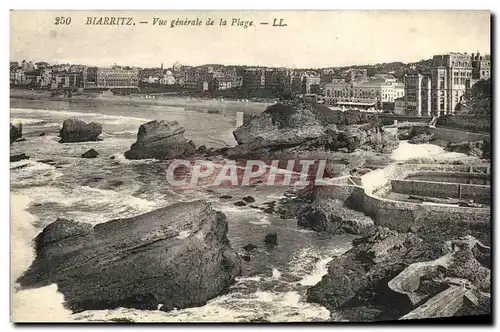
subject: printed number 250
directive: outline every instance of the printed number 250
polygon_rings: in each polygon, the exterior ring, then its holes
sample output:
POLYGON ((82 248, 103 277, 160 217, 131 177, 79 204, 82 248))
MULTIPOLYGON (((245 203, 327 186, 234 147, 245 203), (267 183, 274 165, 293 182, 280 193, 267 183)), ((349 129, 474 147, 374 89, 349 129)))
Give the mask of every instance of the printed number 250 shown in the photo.
POLYGON ((55 20, 54 25, 70 25, 71 23, 71 17, 66 17, 60 16, 62 17, 56 17, 55 20))

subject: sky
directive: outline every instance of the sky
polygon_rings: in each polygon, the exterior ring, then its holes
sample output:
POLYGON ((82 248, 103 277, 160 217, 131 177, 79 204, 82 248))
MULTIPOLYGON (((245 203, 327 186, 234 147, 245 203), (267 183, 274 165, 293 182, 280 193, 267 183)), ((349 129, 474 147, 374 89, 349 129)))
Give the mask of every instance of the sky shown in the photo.
POLYGON ((50 63, 73 63, 100 66, 110 66, 114 64, 144 67, 169 67, 175 62, 190 65, 215 64, 253 65, 296 68, 314 68, 372 64, 395 61, 412 62, 430 58, 435 54, 454 52, 473 52, 490 53, 490 11, 485 11, 10 11, 10 61, 46 61, 50 63), (88 17, 130 17, 135 25, 87 25, 88 17), (170 26, 171 21, 178 19, 201 20, 202 26, 170 26), (231 26, 232 20, 253 21, 253 26, 231 26), (69 24, 55 24, 57 17, 72 18, 69 24), (274 20, 281 22, 287 26, 271 26, 274 20), (206 25, 207 19, 213 19, 214 25, 206 25), (221 19, 228 21, 226 26, 219 25, 221 19), (158 19, 169 24, 159 25, 158 19), (152 25, 156 17, 158 24, 152 25))

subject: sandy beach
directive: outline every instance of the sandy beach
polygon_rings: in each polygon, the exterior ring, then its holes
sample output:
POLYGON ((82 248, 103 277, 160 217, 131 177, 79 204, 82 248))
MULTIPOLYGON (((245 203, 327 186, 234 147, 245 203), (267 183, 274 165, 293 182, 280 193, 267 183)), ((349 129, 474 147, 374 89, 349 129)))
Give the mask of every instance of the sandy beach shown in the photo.
POLYGON ((51 91, 43 90, 10 89, 10 98, 33 100, 56 101, 69 101, 77 103, 83 101, 87 102, 91 101, 115 104, 127 104, 160 105, 174 107, 181 107, 187 110, 198 110, 231 112, 245 112, 245 114, 261 114, 271 103, 249 101, 247 102, 231 100, 221 100, 200 98, 171 96, 156 96, 148 98, 144 95, 119 96, 107 95, 101 95, 97 93, 90 93, 84 92, 83 94, 74 96, 70 98, 62 96, 51 96, 51 91))

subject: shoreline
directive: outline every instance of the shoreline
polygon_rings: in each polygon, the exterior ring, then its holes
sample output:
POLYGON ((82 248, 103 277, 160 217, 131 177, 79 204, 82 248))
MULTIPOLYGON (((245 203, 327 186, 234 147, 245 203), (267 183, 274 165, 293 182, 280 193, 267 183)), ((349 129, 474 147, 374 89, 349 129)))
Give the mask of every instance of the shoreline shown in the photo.
POLYGON ((118 105, 124 105, 128 104, 162 106, 183 108, 186 110, 223 111, 234 112, 243 112, 247 114, 260 114, 272 103, 260 102, 246 102, 231 100, 220 100, 174 96, 170 97, 165 97, 147 98, 139 96, 108 96, 92 93, 77 95, 70 98, 61 96, 52 96, 50 91, 14 89, 10 89, 9 99, 50 101, 59 102, 85 102, 108 103, 118 105))

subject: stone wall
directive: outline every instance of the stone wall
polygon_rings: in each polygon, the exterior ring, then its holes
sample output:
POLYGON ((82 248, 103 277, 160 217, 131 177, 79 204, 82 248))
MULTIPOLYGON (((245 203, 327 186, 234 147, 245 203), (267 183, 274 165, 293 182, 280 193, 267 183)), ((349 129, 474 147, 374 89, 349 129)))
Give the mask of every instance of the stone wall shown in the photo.
POLYGON ((491 190, 490 186, 466 184, 463 184, 444 182, 420 181, 416 180, 391 180, 392 192, 403 194, 423 196, 440 198, 473 199, 477 202, 482 203, 488 203, 490 200, 490 194, 491 190))
MULTIPOLYGON (((340 185, 324 187, 317 195, 334 199, 343 200, 348 207, 364 213, 374 219, 375 224, 388 227, 400 232, 406 232, 420 220, 425 220, 426 224, 434 223, 439 224, 442 219, 451 222, 459 222, 467 227, 470 223, 481 224, 486 228, 490 228, 491 216, 490 208, 475 208, 434 205, 427 205, 416 203, 396 201, 382 198, 391 188, 394 181, 403 181, 408 175, 434 171, 451 172, 489 172, 489 165, 477 165, 473 166, 463 165, 431 164, 392 164, 385 168, 368 173, 360 177, 361 186, 354 185, 344 186, 340 185)), ((462 192, 464 196, 470 197, 472 191, 468 190, 474 190, 476 200, 484 201, 490 197, 490 187, 477 185, 463 185, 462 192)), ((457 193, 459 184, 450 184, 447 189, 457 193)), ((435 182, 436 186, 440 187, 444 184, 435 182)))
POLYGON ((491 132, 491 119, 487 117, 481 116, 443 116, 438 119, 437 124, 438 127, 442 127, 455 128, 459 130, 463 130, 475 132, 485 133, 487 134, 491 132))

